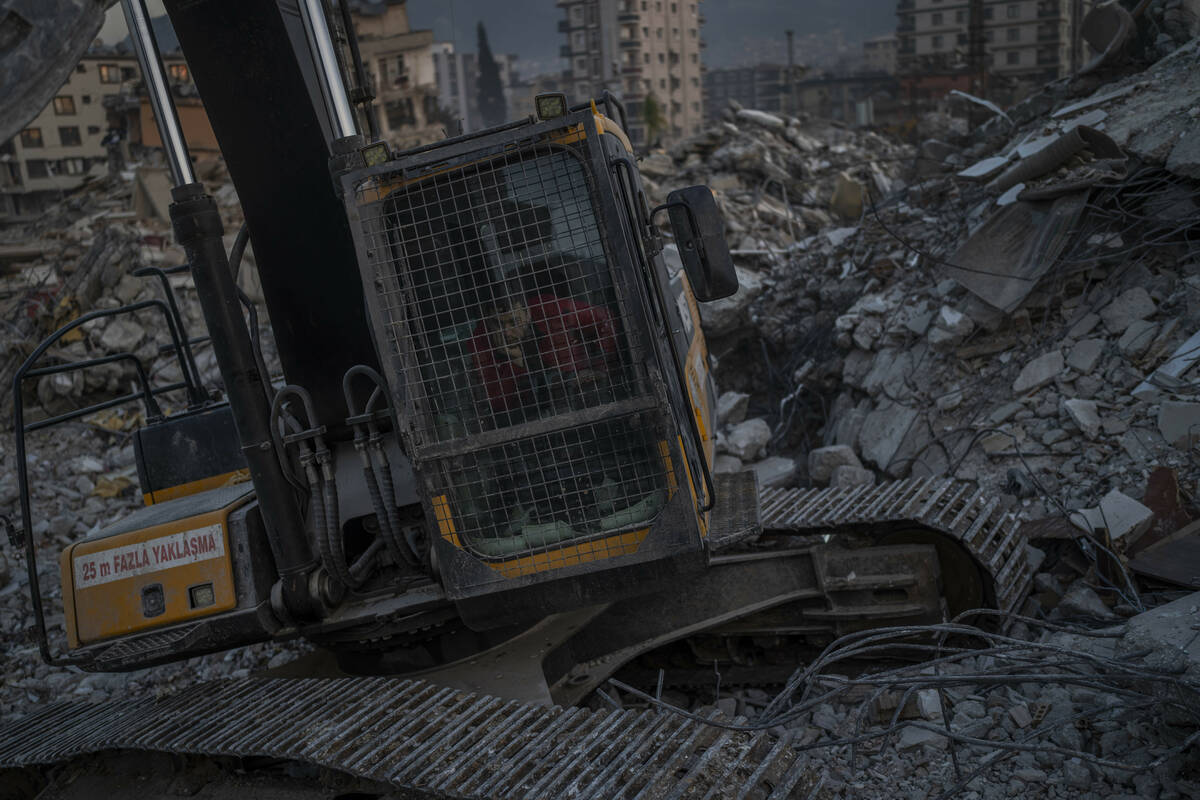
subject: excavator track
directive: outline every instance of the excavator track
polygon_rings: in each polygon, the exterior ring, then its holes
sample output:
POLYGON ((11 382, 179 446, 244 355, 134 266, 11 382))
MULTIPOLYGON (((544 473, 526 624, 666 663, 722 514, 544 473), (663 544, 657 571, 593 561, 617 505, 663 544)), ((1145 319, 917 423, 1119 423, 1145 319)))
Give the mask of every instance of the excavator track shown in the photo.
POLYGON ((208 756, 261 756, 302 762, 393 785, 410 796, 434 798, 757 798, 765 800, 808 796, 819 780, 783 739, 727 729, 663 712, 545 707, 452 690, 422 681, 390 678, 316 679, 249 678, 202 684, 169 697, 98 704, 59 704, 6 726, 0 744, 0 767, 19 767, 60 762, 94 753, 125 750, 208 756))
POLYGON ((1034 569, 1019 533, 1020 519, 997 495, 990 494, 972 483, 960 480, 930 478, 905 480, 875 486, 844 489, 763 489, 759 494, 759 514, 764 531, 825 534, 911 525, 957 541, 977 564, 998 609, 1010 612, 1017 611, 1032 582, 1034 569))

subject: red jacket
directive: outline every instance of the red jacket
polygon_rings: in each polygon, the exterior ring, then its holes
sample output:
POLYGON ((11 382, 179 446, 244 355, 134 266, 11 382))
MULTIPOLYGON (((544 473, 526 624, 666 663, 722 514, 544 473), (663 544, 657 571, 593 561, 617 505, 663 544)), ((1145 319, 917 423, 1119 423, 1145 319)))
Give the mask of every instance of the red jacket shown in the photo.
MULTIPOLYGON (((607 366, 607 357, 616 351, 616 336, 611 314, 605 308, 549 295, 539 295, 529 300, 530 323, 538 333, 538 354, 545 369, 556 369, 564 373, 573 373, 583 370, 604 370, 607 366), (601 354, 589 351, 588 342, 594 342, 601 354)), ((516 410, 533 402, 527 395, 528 385, 523 379, 530 370, 512 362, 508 356, 494 347, 485 320, 478 323, 468 344, 476 368, 480 371, 493 410, 497 412, 516 410)))

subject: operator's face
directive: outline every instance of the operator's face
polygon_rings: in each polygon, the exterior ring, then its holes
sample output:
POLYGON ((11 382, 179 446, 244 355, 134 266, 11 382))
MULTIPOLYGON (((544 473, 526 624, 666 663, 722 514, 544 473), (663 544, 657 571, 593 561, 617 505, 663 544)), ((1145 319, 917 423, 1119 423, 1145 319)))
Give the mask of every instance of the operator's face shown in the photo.
POLYGON ((506 343, 510 345, 518 343, 527 337, 530 321, 529 309, 524 304, 519 304, 506 311, 500 312, 497 316, 497 321, 501 335, 506 343))

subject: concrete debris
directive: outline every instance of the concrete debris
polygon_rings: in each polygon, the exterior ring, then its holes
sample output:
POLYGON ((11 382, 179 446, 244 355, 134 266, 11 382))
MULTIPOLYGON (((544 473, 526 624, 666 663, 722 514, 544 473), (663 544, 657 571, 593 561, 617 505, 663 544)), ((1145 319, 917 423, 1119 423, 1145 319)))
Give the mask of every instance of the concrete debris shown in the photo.
POLYGON ((1191 449, 1196 443, 1200 443, 1200 403, 1165 401, 1160 404, 1157 423, 1159 431, 1165 441, 1173 447, 1181 449, 1191 449))
POLYGON ((1053 350, 1040 356, 1028 362, 1012 384, 1012 392, 1018 396, 1031 393, 1052 382, 1063 371, 1064 361, 1061 351, 1053 350))
POLYGON ((1100 432, 1101 428, 1101 420, 1098 414, 1096 402, 1090 400, 1073 398, 1065 401, 1064 406, 1072 420, 1089 440, 1095 440, 1100 432))
POLYGON ((724 449, 730 454, 744 461, 752 461, 756 459, 766 446, 771 437, 771 430, 769 426, 763 419, 755 418, 740 423, 731 428, 724 440, 724 449))
POLYGON ((854 451, 851 447, 844 445, 834 445, 811 450, 808 456, 808 475, 811 480, 817 483, 824 484, 830 482, 834 472, 839 467, 846 466, 861 469, 862 465, 854 451))
POLYGON ((771 456, 750 466, 756 475, 757 485, 761 488, 776 488, 790 485, 797 472, 797 462, 790 458, 778 456, 771 456))
POLYGON ((1098 506, 1073 512, 1070 516, 1071 522, 1090 535, 1104 530, 1113 541, 1135 538, 1147 529, 1153 522, 1154 514, 1152 510, 1114 488, 1102 498, 1098 506))
POLYGON ((830 484, 832 488, 845 489, 866 486, 873 486, 876 482, 875 474, 869 469, 844 464, 835 467, 831 475, 830 484))
POLYGON ((718 398, 716 412, 718 424, 722 425, 729 424, 737 424, 745 420, 748 408, 750 395, 739 392, 724 392, 718 398))
POLYGON ((1142 320, 1154 314, 1156 310, 1155 303, 1143 287, 1137 286, 1119 295, 1100 312, 1101 319, 1109 332, 1115 334, 1123 334, 1133 322, 1142 320))
POLYGON ((1066 360, 1067 367, 1082 375, 1089 375, 1095 368, 1098 363, 1107 343, 1105 339, 1086 339, 1075 344, 1072 348, 1066 360))
POLYGON ((1082 583, 1078 583, 1067 591, 1057 605, 1056 610, 1061 617, 1067 619, 1073 619, 1084 618, 1105 621, 1114 621, 1120 618, 1100 599, 1094 590, 1082 583))

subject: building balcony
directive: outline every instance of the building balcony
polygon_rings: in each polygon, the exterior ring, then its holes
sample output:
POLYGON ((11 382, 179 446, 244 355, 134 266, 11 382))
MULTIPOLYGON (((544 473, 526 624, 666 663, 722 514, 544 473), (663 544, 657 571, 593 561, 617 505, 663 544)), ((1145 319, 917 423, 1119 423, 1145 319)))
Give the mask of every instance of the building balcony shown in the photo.
POLYGON ((898 34, 913 33, 915 32, 915 23, 903 23, 897 26, 896 31, 898 34))
POLYGON ((1061 5, 1056 3, 1049 5, 1039 5, 1037 12, 1037 18, 1042 19, 1056 19, 1061 18, 1063 14, 1061 5))
POLYGON ((640 47, 640 39, 636 38, 632 38, 630 39, 624 39, 620 40, 620 47, 625 48, 636 48, 640 47))
POLYGON ((557 29, 559 33, 566 33, 570 31, 570 24, 568 19, 560 19, 557 25, 557 29))
POLYGON ((915 9, 915 0, 899 0, 897 7, 897 12, 911 11, 915 9))
POLYGON ((1037 36, 1037 40, 1039 43, 1052 42, 1057 42, 1060 38, 1059 30, 1055 29, 1053 30, 1039 30, 1037 36))
POLYGON ((570 58, 572 55, 572 50, 570 45, 561 45, 559 52, 560 56, 566 58, 570 58))
POLYGON ((618 13, 617 17, 618 23, 635 23, 639 21, 640 17, 638 12, 625 11, 618 13))

